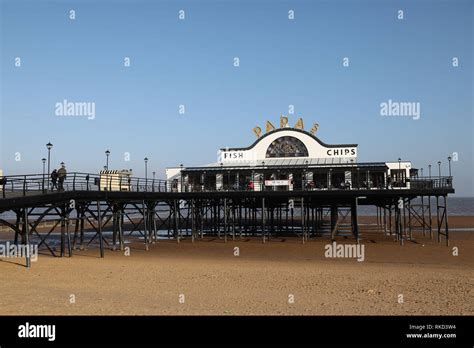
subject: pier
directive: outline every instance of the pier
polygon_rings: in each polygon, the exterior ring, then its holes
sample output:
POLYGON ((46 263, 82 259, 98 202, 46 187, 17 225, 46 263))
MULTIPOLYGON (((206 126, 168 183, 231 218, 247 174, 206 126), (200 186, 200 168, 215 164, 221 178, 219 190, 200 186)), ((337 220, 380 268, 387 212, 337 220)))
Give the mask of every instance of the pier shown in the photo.
MULTIPOLYGON (((98 245, 98 255, 104 257, 106 248, 113 250, 124 250, 126 238, 137 237, 143 241, 143 247, 148 250, 150 244, 159 242, 158 234, 165 231, 168 238, 178 242, 186 239, 196 242, 210 236, 216 237, 224 243, 246 235, 261 238, 262 243, 267 243, 277 236, 293 236, 306 243, 317 237, 327 237, 328 241, 335 240, 342 230, 349 231, 357 244, 363 239, 358 226, 358 207, 367 205, 377 207, 377 228, 382 234, 403 244, 415 238, 434 238, 449 245, 447 195, 454 192, 452 176, 422 177, 410 177, 408 186, 403 182, 379 185, 375 187, 351 184, 351 186, 318 188, 303 182, 289 190, 280 190, 275 186, 262 185, 258 190, 239 185, 227 186, 192 185, 181 179, 180 185, 176 186, 176 180, 158 180, 147 178, 113 176, 103 186, 104 174, 80 173, 68 173, 63 191, 51 190, 48 178, 43 174, 7 176, 1 179, 0 213, 8 213, 16 219, 0 219, 0 225, 15 232, 14 243, 27 245, 34 243, 54 256, 73 256, 75 250, 98 245), (53 235, 59 233, 60 242, 59 251, 50 245, 53 235), (47 221, 48 227, 38 228, 47 221), (434 196, 436 204, 431 203, 434 196)), ((27 256, 26 267, 31 266, 31 260, 27 256)), ((226 168, 222 168, 222 175, 226 175, 226 168)))

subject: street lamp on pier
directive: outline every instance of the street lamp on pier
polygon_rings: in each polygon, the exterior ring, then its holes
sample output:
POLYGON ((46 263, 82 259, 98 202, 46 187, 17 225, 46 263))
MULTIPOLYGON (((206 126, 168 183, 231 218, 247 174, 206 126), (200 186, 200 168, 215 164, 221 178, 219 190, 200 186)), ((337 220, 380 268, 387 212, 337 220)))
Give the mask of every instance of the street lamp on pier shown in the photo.
POLYGON ((42 175, 42 189, 44 193, 45 187, 45 168, 46 158, 42 158, 43 167, 42 170, 43 168, 42 175))
POLYGON ((451 168, 451 163, 452 157, 450 156, 448 156, 447 160, 448 158, 449 172, 449 177, 453 176, 452 175, 451 168))
POLYGON ((147 168, 148 158, 146 157, 144 158, 145 166, 145 191, 147 191, 147 168))
POLYGON ((108 171, 109 167, 109 159, 110 151, 108 150, 105 151, 106 157, 106 168, 108 171))
POLYGON ((48 150, 48 177, 50 176, 50 153, 53 146, 54 145, 50 142, 49 141, 46 145, 46 146, 48 150))
POLYGON ((438 161, 437 164, 438 164, 439 174, 439 181, 438 185, 441 186, 441 161, 438 161))

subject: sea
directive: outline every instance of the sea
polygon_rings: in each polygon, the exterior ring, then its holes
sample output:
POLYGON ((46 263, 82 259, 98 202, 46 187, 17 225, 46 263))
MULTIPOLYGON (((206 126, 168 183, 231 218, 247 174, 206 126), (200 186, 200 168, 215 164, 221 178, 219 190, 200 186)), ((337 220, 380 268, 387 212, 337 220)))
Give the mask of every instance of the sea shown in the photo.
MULTIPOLYGON (((448 197, 447 202, 448 212, 448 216, 474 216, 474 197, 448 197)), ((358 207, 358 216, 377 216, 376 208, 372 206, 364 206, 362 205, 358 207)), ((432 197, 431 200, 431 206, 432 212, 436 212, 436 198, 432 197)), ((418 199, 412 200, 412 204, 420 204, 422 200, 418 199)), ((443 199, 440 198, 440 205, 443 205, 444 203, 443 199)), ((428 204, 426 197, 423 203, 428 204)))

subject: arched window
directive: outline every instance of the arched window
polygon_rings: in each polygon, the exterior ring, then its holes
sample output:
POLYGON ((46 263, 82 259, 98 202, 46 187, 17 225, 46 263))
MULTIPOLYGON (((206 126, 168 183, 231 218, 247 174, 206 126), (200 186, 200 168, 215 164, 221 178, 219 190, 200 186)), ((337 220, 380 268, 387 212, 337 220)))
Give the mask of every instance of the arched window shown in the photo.
POLYGON ((308 157, 308 151, 306 147, 303 142, 296 138, 291 136, 286 136, 275 139, 270 145, 267 150, 266 154, 266 158, 289 157, 308 157))

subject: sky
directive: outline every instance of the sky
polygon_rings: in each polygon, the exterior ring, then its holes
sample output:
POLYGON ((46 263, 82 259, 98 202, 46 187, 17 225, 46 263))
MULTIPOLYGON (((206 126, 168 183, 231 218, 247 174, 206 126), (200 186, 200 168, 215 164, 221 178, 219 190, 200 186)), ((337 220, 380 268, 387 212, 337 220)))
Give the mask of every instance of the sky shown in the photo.
POLYGON ((278 126, 280 114, 288 115, 292 125, 302 116, 308 131, 314 121, 320 124, 317 137, 328 144, 357 143, 359 162, 409 160, 416 169, 433 165, 433 174, 437 174, 437 160, 442 162, 442 174, 448 175, 447 157, 452 154, 454 183, 458 196, 474 196, 473 115, 473 32, 474 2, 469 0, 434 1, 299 1, 44 1, 0 0, 1 113, 0 134, 0 168, 7 175, 43 172, 41 158, 47 157, 46 143, 52 142, 51 168, 64 161, 69 171, 97 173, 106 164, 105 150, 110 150, 109 169, 131 168, 137 176, 144 176, 144 157, 149 158, 148 172, 156 171, 157 178, 165 178, 165 167, 202 165, 216 161, 218 148, 248 146, 256 139, 251 129, 258 125, 263 129, 267 120, 278 126), (95 103, 95 116, 57 116, 57 104, 65 101, 95 103), (381 115, 381 103, 390 101, 414 103, 420 107, 419 117, 381 115), (126 56, 130 59, 130 66, 124 66, 126 56), (294 114, 289 113, 290 104, 294 106, 294 114), (71 10, 75 11, 75 19, 71 19, 71 10), (178 17, 184 11, 184 20, 178 17))

